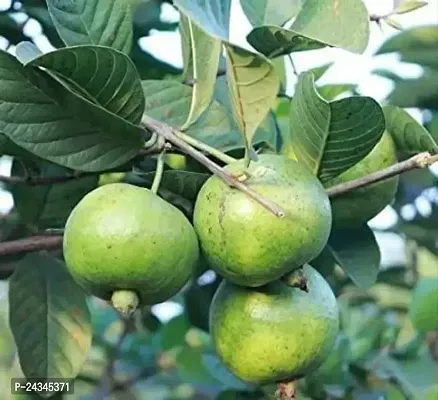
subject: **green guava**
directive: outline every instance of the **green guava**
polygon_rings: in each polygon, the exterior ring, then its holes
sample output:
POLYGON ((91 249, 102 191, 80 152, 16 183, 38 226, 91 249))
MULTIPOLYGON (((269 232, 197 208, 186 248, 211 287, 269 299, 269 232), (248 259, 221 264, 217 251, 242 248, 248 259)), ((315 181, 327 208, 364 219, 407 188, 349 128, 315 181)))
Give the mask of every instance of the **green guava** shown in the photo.
POLYGON ((245 168, 244 161, 240 160, 225 167, 228 172, 238 175, 245 171, 251 176, 245 181, 246 185, 284 209, 286 215, 282 218, 278 217, 241 191, 231 187, 215 176, 209 178, 199 192, 194 209, 194 224, 203 253, 212 268, 228 280, 246 286, 260 286, 272 281, 314 259, 322 250, 326 244, 331 230, 331 212, 329 199, 321 183, 302 166, 296 162, 277 155, 261 154, 257 162, 251 162, 249 168, 245 168))
POLYGON ((120 311, 129 313, 135 309, 137 304, 150 305, 165 301, 178 292, 189 280, 198 259, 199 249, 196 233, 187 218, 176 208, 159 197, 150 190, 123 183, 113 183, 96 189, 85 196, 73 210, 66 223, 63 244, 65 262, 72 275, 86 291, 104 300, 112 300, 114 306, 120 311))
MULTIPOLYGON (((397 191, 399 179, 396 175, 395 177, 340 195, 331 199, 332 212, 333 216, 333 228, 349 228, 362 225, 374 217, 388 205, 392 202, 397 191)), ((380 140, 369 154, 357 164, 335 178, 324 183, 326 188, 342 183, 357 179, 388 167, 398 162, 397 157, 396 146, 389 133, 385 132, 380 140)))
POLYGON ((259 385, 290 381, 300 378, 316 370, 327 358, 334 347, 339 329, 339 312, 336 299, 329 285, 315 269, 306 264, 301 271, 307 281, 307 292, 299 288, 290 286, 281 279, 257 288, 249 288, 223 281, 214 297, 210 311, 210 331, 214 348, 219 358, 237 378, 249 383, 259 385))

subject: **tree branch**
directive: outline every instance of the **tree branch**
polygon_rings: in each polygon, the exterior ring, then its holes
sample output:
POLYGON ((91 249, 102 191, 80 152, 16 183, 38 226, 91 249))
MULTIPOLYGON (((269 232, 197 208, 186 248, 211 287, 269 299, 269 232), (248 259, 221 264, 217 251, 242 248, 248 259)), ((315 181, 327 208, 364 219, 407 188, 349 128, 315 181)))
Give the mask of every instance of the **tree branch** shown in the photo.
POLYGON ((182 150, 187 154, 205 166, 209 171, 223 179, 227 184, 240 190, 245 193, 274 214, 279 217, 283 217, 285 213, 280 207, 270 200, 262 196, 251 188, 244 184, 213 162, 203 154, 191 146, 175 134, 170 126, 161 122, 155 120, 144 114, 142 118, 142 125, 147 129, 155 132, 166 139, 169 142, 182 150))
MULTIPOLYGON (((424 152, 416 155, 407 160, 395 164, 385 169, 358 179, 330 187, 327 192, 331 199, 355 189, 361 188, 390 178, 408 171, 415 169, 428 167, 438 161, 438 155, 431 155, 430 153, 424 152)), ((39 233, 38 235, 27 238, 11 241, 0 242, 0 256, 31 252, 41 250, 52 250, 58 248, 62 245, 62 231, 55 231, 50 233, 39 233)), ((231 185, 237 184, 240 187, 242 184, 233 177, 225 172, 219 167, 203 155, 195 150, 188 146, 187 154, 191 155, 194 151, 197 158, 200 154, 205 158, 213 165, 212 169, 218 170, 226 182, 231 181, 231 185)), ((179 139, 172 136, 172 140, 176 140, 179 147, 179 139)), ((248 189, 244 184, 244 192, 248 189)))
POLYGON ((390 178, 408 171, 419 168, 425 168, 433 164, 438 161, 438 155, 432 155, 426 151, 415 155, 407 160, 397 163, 387 168, 354 180, 339 184, 329 188, 327 192, 330 198, 333 198, 349 191, 367 186, 390 178))
POLYGON ((59 248, 62 244, 63 239, 62 235, 40 235, 12 241, 0 242, 0 256, 3 256, 15 254, 24 253, 41 250, 51 250, 59 248))

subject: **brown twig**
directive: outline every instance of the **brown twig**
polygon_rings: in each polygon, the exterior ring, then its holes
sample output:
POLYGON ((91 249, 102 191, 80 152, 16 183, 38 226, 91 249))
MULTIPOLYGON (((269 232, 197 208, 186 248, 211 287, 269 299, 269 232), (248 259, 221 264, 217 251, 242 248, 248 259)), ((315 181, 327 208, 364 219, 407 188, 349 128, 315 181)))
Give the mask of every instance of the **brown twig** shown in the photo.
POLYGON ((3 256, 42 250, 52 250, 58 248, 62 245, 63 238, 62 235, 55 236, 55 235, 40 235, 12 241, 0 242, 0 256, 3 256))
POLYGON ((149 116, 143 115, 142 124, 146 129, 151 130, 163 137, 172 144, 182 150, 188 155, 205 166, 209 171, 223 179, 227 184, 240 190, 245 193, 274 214, 279 217, 283 217, 285 213, 280 207, 270 200, 264 197, 232 176, 199 151, 195 149, 173 133, 173 129, 168 125, 150 118, 149 116))
POLYGON ((349 191, 367 186, 390 178, 408 171, 419 168, 425 168, 433 164, 438 161, 438 155, 432 155, 427 152, 422 152, 404 161, 395 164, 387 168, 354 180, 339 184, 329 188, 327 192, 330 198, 333 198, 349 191))

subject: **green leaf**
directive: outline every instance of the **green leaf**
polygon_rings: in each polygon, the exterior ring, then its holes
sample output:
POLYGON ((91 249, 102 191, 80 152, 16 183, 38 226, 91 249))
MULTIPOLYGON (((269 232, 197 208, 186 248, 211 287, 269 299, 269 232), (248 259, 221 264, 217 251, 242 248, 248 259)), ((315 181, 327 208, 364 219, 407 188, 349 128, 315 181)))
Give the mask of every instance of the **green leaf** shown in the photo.
POLYGON ((369 19, 367 9, 361 0, 344 1, 340 0, 306 0, 295 20, 288 30, 274 25, 268 25, 253 29, 247 38, 248 42, 260 52, 270 58, 293 52, 317 49, 327 46, 336 47, 355 53, 363 53, 368 45, 369 35, 369 19))
POLYGON ((386 129, 391 135, 398 149, 408 153, 414 153, 425 152, 438 153, 438 145, 434 140, 430 133, 403 109, 392 105, 388 105, 383 108, 386 121, 386 129))
POLYGON ((194 23, 199 26, 202 30, 211 36, 223 41, 229 41, 229 30, 231 6, 231 0, 174 0, 174 5, 194 23))
POLYGON ((299 79, 290 110, 290 143, 296 154, 298 161, 304 165, 324 182, 344 172, 361 160, 373 149, 382 136, 385 126, 385 120, 382 110, 376 101, 368 97, 352 97, 329 103, 320 97, 315 88, 312 73, 302 73, 299 79))
POLYGON ((94 103, 114 114, 135 124, 139 123, 144 110, 145 101, 142 90, 140 78, 134 64, 128 56, 116 50, 106 47, 91 45, 85 45, 60 49, 43 55, 33 60, 29 65, 41 67, 52 72, 66 84, 72 85, 74 89, 94 103))
POLYGON ((0 156, 4 155, 17 156, 25 158, 36 158, 32 154, 28 152, 16 144, 11 140, 4 134, 0 132, 0 156))
POLYGON ((305 0, 290 0, 286 2, 283 0, 241 0, 241 5, 244 12, 253 26, 270 25, 281 25, 297 15, 301 8, 305 0))
POLYGON ((428 5, 428 1, 408 0, 404 0, 406 1, 402 1, 394 10, 394 13, 398 14, 402 14, 417 10, 418 9, 428 5))
POLYGON ((318 67, 313 68, 309 70, 308 71, 308 72, 312 72, 314 77, 315 82, 316 82, 323 77, 325 73, 329 70, 334 63, 332 62, 325 64, 318 67))
POLYGON ((279 27, 275 25, 267 25, 255 28, 247 35, 247 41, 256 49, 268 58, 274 58, 296 52, 306 51, 320 49, 326 47, 325 43, 306 37, 292 30, 279 27))
MULTIPOLYGON (((145 113, 151 117, 178 128, 184 123, 189 112, 192 95, 192 88, 177 82, 168 80, 167 81, 149 80, 142 82, 143 91, 146 99, 145 109, 145 113)), ((205 112, 196 123, 189 128, 186 133, 195 138, 222 151, 226 151, 243 146, 243 142, 240 133, 233 130, 233 124, 232 115, 228 115, 225 108, 215 101, 213 101, 205 112)))
POLYGON ((357 87, 357 85, 351 84, 328 84, 320 86, 317 89, 318 92, 325 100, 330 101, 335 99, 341 95, 353 90, 357 87))
POLYGON ((181 11, 180 15, 179 26, 179 30, 181 37, 181 46, 183 61, 183 70, 181 80, 186 82, 193 80, 193 64, 192 55, 191 40, 190 23, 190 19, 188 18, 181 11))
POLYGON ((388 25, 395 29, 402 31, 404 30, 404 27, 397 21, 390 17, 388 17, 384 18, 384 20, 388 25))
POLYGON ((244 138, 246 152, 249 154, 252 148, 254 135, 261 122, 265 119, 275 102, 279 87, 279 79, 272 64, 267 60, 239 48, 228 45, 226 45, 227 57, 227 73, 230 97, 235 120, 244 138))
POLYGON ((210 373, 202 362, 202 352, 185 347, 176 355, 176 369, 178 375, 183 382, 189 384, 202 385, 217 386, 218 382, 210 373))
POLYGON ((103 2, 98 0, 80 0, 76 1, 52 0, 46 0, 50 15, 61 39, 69 46, 88 44, 100 45, 110 47, 128 53, 131 51, 133 33, 132 28, 132 12, 129 3, 124 0, 107 0, 103 2))
POLYGON ((420 108, 426 108, 438 111, 438 71, 427 71, 419 79, 406 79, 396 84, 395 88, 388 97, 388 102, 393 105, 400 107, 407 108, 415 107, 420 108))
POLYGON ((416 329, 421 332, 426 332, 438 330, 438 278, 422 278, 417 283, 413 295, 412 301, 409 312, 411 319, 416 329))
POLYGON ((88 355, 91 345, 92 333, 90 316, 84 292, 73 280, 61 262, 47 255, 34 253, 28 255, 16 265, 16 269, 9 283, 10 325, 18 351, 21 368, 27 378, 73 378, 78 375, 88 355))
POLYGON ((380 250, 372 231, 367 225, 362 227, 348 230, 333 230, 330 236, 327 247, 336 261, 344 271, 357 286, 361 288, 369 288, 376 282, 380 264, 380 250))
POLYGON ((438 45, 438 27, 435 25, 431 25, 427 26, 422 26, 414 27, 396 35, 387 40, 383 44, 375 54, 383 54, 395 52, 400 52, 403 54, 413 51, 420 50, 425 50, 427 49, 433 51, 438 45))
MULTIPOLYGON (((70 213, 79 201, 90 191, 94 189, 97 185, 99 177, 97 175, 80 177, 70 180, 53 184, 32 186, 24 184, 16 185, 12 186, 11 190, 14 200, 15 207, 20 216, 21 220, 26 223, 37 226, 41 229, 48 228, 59 228, 63 227, 70 213)), ((43 178, 68 176, 72 173, 59 166, 45 162, 41 162, 37 164, 29 162, 18 161, 14 160, 11 172, 13 176, 26 176, 26 173, 43 178)))
POLYGON ((167 351, 179 346, 183 345, 185 342, 185 335, 190 328, 190 324, 185 315, 181 315, 174 318, 167 323, 155 334, 159 341, 159 347, 161 351, 167 351))
POLYGON ((191 69, 192 73, 190 78, 194 81, 193 87, 191 105, 187 119, 183 125, 182 130, 186 129, 199 119, 201 115, 207 108, 211 102, 213 96, 215 81, 218 69, 220 56, 222 49, 222 44, 220 40, 210 36, 201 29, 185 16, 181 16, 186 22, 189 38, 189 42, 191 54, 190 60, 192 64, 191 69))
POLYGON ((114 168, 121 165, 136 156, 143 143, 144 131, 139 128, 76 95, 41 71, 23 66, 11 55, 5 52, 0 52, 0 80, 2 87, 0 95, 0 130, 17 145, 40 157, 69 168, 85 171, 99 171, 114 168))
MULTIPOLYGON (((181 170, 169 170, 164 172, 160 185, 160 189, 166 189, 195 203, 198 193, 205 182, 211 175, 204 173, 192 172, 181 170)), ((143 174, 140 176, 151 184, 152 184, 155 172, 143 174)))

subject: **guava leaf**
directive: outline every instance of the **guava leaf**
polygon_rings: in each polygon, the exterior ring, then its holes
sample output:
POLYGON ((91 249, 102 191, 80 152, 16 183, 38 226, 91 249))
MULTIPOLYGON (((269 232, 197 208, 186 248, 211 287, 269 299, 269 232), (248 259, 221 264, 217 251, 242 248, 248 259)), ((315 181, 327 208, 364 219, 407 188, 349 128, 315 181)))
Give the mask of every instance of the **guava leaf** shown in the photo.
POLYGON ((254 135, 261 122, 265 119, 275 102, 279 87, 279 79, 272 64, 268 60, 239 48, 230 45, 226 45, 227 59, 227 71, 228 85, 234 118, 244 138, 245 148, 248 155, 250 155, 252 148, 254 135))
POLYGON ((270 25, 268 24, 277 25, 281 25, 297 15, 305 0, 289 0, 286 2, 283 0, 241 0, 240 2, 243 10, 250 22, 253 26, 270 25))
POLYGON ((217 386, 218 384, 217 380, 213 377, 202 362, 202 352, 191 349, 187 347, 183 347, 176 357, 176 370, 177 374, 182 381, 188 384, 217 386))
POLYGON ((189 60, 192 65, 190 69, 192 73, 191 78, 193 81, 192 99, 189 113, 182 129, 186 129, 199 119, 201 115, 208 107, 213 97, 215 81, 222 49, 222 44, 220 40, 210 36, 206 33, 189 19, 181 14, 182 22, 186 27, 184 30, 188 32, 189 36, 190 56, 189 60))
POLYGON ((9 317, 10 325, 18 351, 21 368, 26 378, 75 378, 79 373, 91 347, 92 335, 92 328, 90 314, 87 306, 85 293, 73 280, 62 262, 42 253, 30 253, 16 265, 16 269, 9 282, 9 302, 10 308, 9 317))
POLYGON ((330 101, 334 100, 341 95, 353 90, 357 87, 357 85, 351 84, 328 84, 320 86, 317 89, 318 92, 325 100, 330 101))
POLYGON ((133 33, 132 27, 133 25, 131 8, 129 2, 122 0, 108 0, 104 1, 96 0, 80 0, 76 1, 54 0, 46 0, 49 12, 55 27, 59 35, 66 45, 71 46, 87 44, 101 45, 113 48, 129 54, 132 45, 133 33))
MULTIPOLYGON (((70 213, 76 205, 85 195, 96 187, 99 179, 98 175, 89 175, 62 182, 46 185, 16 185, 12 186, 11 191, 14 201, 15 208, 20 216, 21 220, 25 223, 37 226, 41 229, 48 228, 59 228, 63 227, 70 213)), ((45 177, 64 176, 71 175, 71 172, 62 167, 46 162, 41 162, 37 163, 28 161, 20 161, 14 160, 11 172, 12 176, 26 176, 27 173, 33 176, 45 177)))
POLYGON ((34 158, 36 157, 32 154, 28 152, 16 144, 11 140, 4 134, 0 132, 0 156, 2 155, 17 156, 25 158, 34 158))
POLYGON ((309 70, 308 71, 308 72, 312 72, 314 77, 314 81, 316 82, 323 77, 326 72, 330 69, 333 64, 333 62, 329 62, 331 63, 324 64, 318 67, 313 68, 309 70))
POLYGON ((269 58, 294 52, 321 48, 326 46, 337 47, 355 53, 363 53, 368 45, 369 35, 369 19, 367 9, 361 0, 344 1, 340 0, 307 0, 302 6, 300 11, 289 29, 283 28, 270 24, 254 28, 247 37, 248 42, 256 49, 269 58))
POLYGON ((404 0, 394 9, 394 13, 398 14, 402 14, 414 11, 427 5, 428 5, 428 1, 408 0, 404 0))
POLYGON ((332 230, 327 247, 338 264, 356 285, 363 289, 369 288, 376 282, 379 270, 381 257, 379 248, 373 232, 367 225, 358 228, 345 230, 332 230))
POLYGON ((141 81, 135 66, 131 59, 122 52, 106 47, 91 45, 78 46, 60 49, 43 55, 31 61, 29 65, 41 67, 52 72, 65 83, 70 85, 82 95, 94 103, 114 114, 135 124, 139 123, 144 110, 145 102, 141 85, 141 81))
POLYGON ((290 144, 296 154, 298 161, 304 165, 324 182, 338 175, 352 167, 369 153, 381 138, 385 127, 385 120, 383 112, 378 103, 373 98, 356 96, 328 103, 319 95, 314 85, 313 75, 307 72, 300 75, 290 109, 290 144))
POLYGON ((94 105, 51 78, 46 73, 22 65, 18 60, 8 53, 0 51, 0 81, 2 88, 0 95, 0 130, 17 145, 42 158, 69 168, 85 171, 99 171, 114 168, 132 159, 143 145, 144 133, 142 129, 99 107, 94 105))
MULTIPOLYGON (((179 170, 169 170, 164 172, 160 185, 160 189, 164 188, 195 203, 198 194, 205 181, 211 176, 210 174, 179 170)), ((156 172, 151 172, 140 175, 146 181, 152 184, 156 172)))
POLYGON ((438 153, 438 145, 433 138, 430 133, 403 109, 392 105, 388 105, 383 108, 386 120, 386 129, 391 135, 398 149, 405 152, 410 153, 428 152, 433 153, 438 153))
POLYGON ((422 278, 417 283, 414 290, 409 312, 410 317, 416 329, 420 332, 426 332, 438 330, 438 278, 422 278))
POLYGON ((400 52, 403 56, 407 54, 415 54, 415 52, 420 51, 429 50, 430 57, 434 55, 434 51, 438 45, 438 29, 436 25, 431 25, 427 26, 421 26, 412 28, 404 31, 392 37, 383 43, 383 45, 377 50, 376 54, 385 54, 395 52, 400 52))
POLYGON ((183 60, 183 64, 182 81, 189 81, 193 79, 193 63, 192 58, 191 39, 190 34, 189 23, 190 19, 184 15, 184 13, 180 12, 179 29, 180 34, 181 38, 181 47, 183 60))
POLYGON ((217 39, 224 41, 229 41, 229 31, 231 7, 231 0, 174 0, 175 6, 187 17, 209 35, 217 39))

